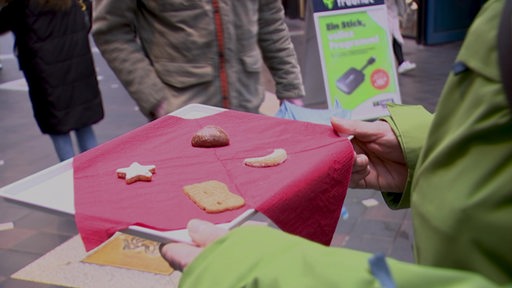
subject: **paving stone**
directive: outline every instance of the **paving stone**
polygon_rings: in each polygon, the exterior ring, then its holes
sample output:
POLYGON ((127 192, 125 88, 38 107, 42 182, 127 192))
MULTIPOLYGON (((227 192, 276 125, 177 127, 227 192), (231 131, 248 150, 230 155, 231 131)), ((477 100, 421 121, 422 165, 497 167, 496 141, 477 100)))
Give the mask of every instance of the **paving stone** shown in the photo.
POLYGON ((17 243, 16 245, 12 246, 11 250, 19 251, 23 252, 34 253, 43 255, 52 250, 66 241, 71 237, 65 235, 48 233, 42 232, 34 234, 27 238, 17 243))

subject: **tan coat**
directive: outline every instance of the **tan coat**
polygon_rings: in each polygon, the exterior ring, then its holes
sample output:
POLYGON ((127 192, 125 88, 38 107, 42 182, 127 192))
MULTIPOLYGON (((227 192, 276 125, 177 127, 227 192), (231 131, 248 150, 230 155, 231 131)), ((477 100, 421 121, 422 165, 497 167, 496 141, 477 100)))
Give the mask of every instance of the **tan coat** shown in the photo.
MULTIPOLYGON (((146 0, 95 0, 95 6, 92 32, 96 43, 102 54, 125 87, 147 117, 151 118, 150 112, 161 100, 167 100, 167 113, 191 103, 199 103, 222 107, 222 100, 219 76, 219 54, 215 24, 214 11, 211 0, 166 0, 162 1, 146 0)), ((304 97, 304 91, 294 48, 284 21, 284 13, 281 2, 276 0, 219 0, 223 26, 225 64, 227 68, 230 108, 243 111, 256 112, 264 99, 264 91, 260 84, 260 73, 264 62, 268 66, 276 83, 276 93, 279 99, 304 97)))

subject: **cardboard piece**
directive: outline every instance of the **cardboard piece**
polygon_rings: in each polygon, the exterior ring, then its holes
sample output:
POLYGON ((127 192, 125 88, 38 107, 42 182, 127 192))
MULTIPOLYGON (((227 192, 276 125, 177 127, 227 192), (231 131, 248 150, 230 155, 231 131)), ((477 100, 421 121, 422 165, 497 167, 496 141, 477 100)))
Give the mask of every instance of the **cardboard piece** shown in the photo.
POLYGON ((82 261, 88 263, 111 266, 159 274, 168 275, 174 271, 162 257, 159 252, 159 247, 160 243, 153 241, 122 233, 116 233, 111 239, 87 255, 82 261))

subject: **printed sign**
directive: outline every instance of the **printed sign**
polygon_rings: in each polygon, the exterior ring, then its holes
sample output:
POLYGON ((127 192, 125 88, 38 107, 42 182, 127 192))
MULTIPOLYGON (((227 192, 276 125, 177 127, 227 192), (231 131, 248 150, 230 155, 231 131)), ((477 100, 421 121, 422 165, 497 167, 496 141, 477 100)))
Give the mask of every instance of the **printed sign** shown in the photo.
POLYGON ((324 82, 329 108, 337 110, 342 109, 347 118, 356 119, 373 119, 389 114, 386 108, 387 103, 401 103, 393 51, 389 33, 386 6, 383 0, 314 0, 313 3, 315 27, 318 41, 324 82))

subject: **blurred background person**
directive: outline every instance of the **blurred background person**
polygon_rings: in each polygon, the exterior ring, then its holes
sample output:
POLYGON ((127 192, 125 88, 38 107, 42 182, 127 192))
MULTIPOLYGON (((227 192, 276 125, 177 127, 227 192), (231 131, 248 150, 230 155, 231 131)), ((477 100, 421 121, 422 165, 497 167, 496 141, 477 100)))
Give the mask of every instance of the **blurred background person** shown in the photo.
POLYGON ((102 101, 89 41, 91 3, 80 0, 11 0, 0 11, 0 33, 12 31, 15 37, 15 49, 19 64, 29 87, 29 94, 35 119, 42 133, 49 135, 53 143, 60 161, 70 158, 75 155, 70 132, 74 130, 81 153, 97 145, 97 140, 93 130, 92 125, 103 119, 104 113, 102 101))
POLYGON ((301 105, 304 91, 296 54, 285 21, 284 11, 281 1, 270 0, 244 1, 217 0, 209 1, 192 1, 106 0, 96 0, 95 4, 92 34, 101 53, 118 78, 138 105, 142 113, 149 119, 157 118, 191 103, 197 103, 257 113, 266 95, 261 83, 261 71, 265 64, 269 69, 275 82, 277 98, 301 105))
POLYGON ((404 0, 385 0, 387 9, 388 17, 388 23, 390 31, 392 38, 392 44, 393 50, 398 67, 397 69, 398 73, 402 74, 412 70, 416 68, 416 64, 405 59, 403 52, 404 39, 401 32, 400 27, 399 11, 405 11, 405 4, 404 0))
MULTIPOLYGON (((7 4, 7 0, 0 0, 0 10, 7 4)), ((2 70, 3 66, 1 62, 1 58, 0 60, 0 70, 2 70)))

